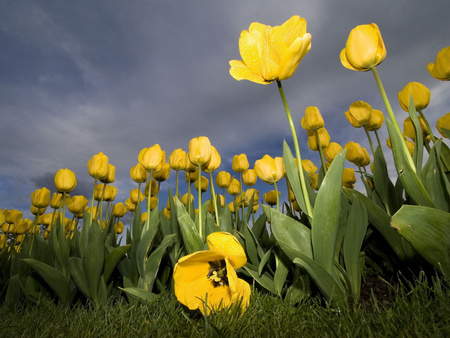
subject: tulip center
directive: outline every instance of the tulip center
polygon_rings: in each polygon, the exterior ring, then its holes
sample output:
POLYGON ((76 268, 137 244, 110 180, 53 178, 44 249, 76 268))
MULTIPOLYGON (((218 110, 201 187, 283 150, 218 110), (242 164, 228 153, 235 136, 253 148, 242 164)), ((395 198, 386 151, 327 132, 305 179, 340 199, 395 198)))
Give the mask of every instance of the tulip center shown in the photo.
POLYGON ((228 287, 228 281, 226 265, 225 260, 221 260, 219 261, 212 261, 208 262, 210 266, 210 269, 207 275, 207 279, 211 281, 212 282, 214 287, 227 285, 228 287))

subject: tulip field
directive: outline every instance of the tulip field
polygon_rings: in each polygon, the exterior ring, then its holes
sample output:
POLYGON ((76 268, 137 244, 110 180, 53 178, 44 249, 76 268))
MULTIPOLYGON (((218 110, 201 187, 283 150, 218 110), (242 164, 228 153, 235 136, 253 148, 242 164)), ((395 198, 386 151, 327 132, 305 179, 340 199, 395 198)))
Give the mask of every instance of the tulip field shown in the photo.
MULTIPOLYGON (((116 203, 115 168, 105 153, 98 153, 85 161, 92 180, 91 196, 71 195, 78 181, 71 168, 55 168, 54 186, 42 188, 30 193, 32 219, 23 218, 23 211, 0 209, 0 308, 27 304, 55 308, 68 315, 73 308, 101 311, 117 303, 118 316, 126 317, 140 303, 172 314, 174 322, 203 317, 206 327, 198 328, 192 323, 190 335, 200 332, 215 336, 217 327, 231 327, 226 317, 258 319, 264 303, 283 313, 314 307, 332 317, 338 312, 356 321, 352 309, 359 309, 365 300, 361 292, 367 277, 388 279, 406 293, 420 285, 427 289, 431 284, 440 289, 435 301, 449 296, 450 259, 450 150, 447 144, 450 136, 450 112, 435 121, 428 121, 425 110, 430 100, 430 89, 418 82, 407 83, 396 97, 386 94, 379 71, 387 54, 380 29, 374 23, 355 27, 350 33, 340 55, 341 64, 350 71, 372 73, 385 105, 385 111, 375 110, 365 101, 354 101, 345 114, 349 128, 361 128, 367 136, 370 149, 352 141, 343 146, 331 140, 319 109, 314 106, 307 107, 301 121, 293 121, 282 81, 293 76, 302 59, 311 51, 311 38, 304 18, 295 16, 275 28, 256 22, 241 33, 239 41, 240 60, 230 60, 230 75, 235 79, 276 86, 292 133, 292 148, 284 141, 282 157, 264 156, 251 165, 244 153, 233 157, 232 172, 218 171, 222 158, 206 136, 192 138, 187 149, 176 149, 169 155, 157 144, 141 149, 136 163, 130 163, 130 179, 136 183, 127 201, 116 203), (297 136, 300 131, 308 135, 308 147, 320 157, 320 168, 302 156, 297 136), (409 115, 402 128, 389 102, 394 98, 409 115), (169 199, 161 200, 159 192, 170 175, 176 175, 176 184, 169 187, 169 199), (389 177, 387 160, 393 158, 397 176, 389 177), (380 141, 379 128, 387 128, 389 139, 380 141), (288 196, 280 198, 280 186, 287 187, 288 196), (264 182, 265 190, 254 188, 257 180, 264 182), (167 305, 157 305, 162 296, 168 298, 167 305), (363 191, 354 190, 358 180, 363 191)), ((450 47, 444 47, 433 60, 424 60, 424 66, 436 81, 450 81, 450 47)), ((412 301, 406 306, 397 301, 395 309, 400 313, 410 306, 426 306, 412 301)), ((127 334, 115 329, 98 335, 127 334)), ((343 333, 360 335, 344 325, 343 333)), ((266 335, 255 328, 252 335, 266 335)), ((242 327, 234 331, 246 334, 242 327)), ((269 327, 279 325, 269 320, 269 327)))

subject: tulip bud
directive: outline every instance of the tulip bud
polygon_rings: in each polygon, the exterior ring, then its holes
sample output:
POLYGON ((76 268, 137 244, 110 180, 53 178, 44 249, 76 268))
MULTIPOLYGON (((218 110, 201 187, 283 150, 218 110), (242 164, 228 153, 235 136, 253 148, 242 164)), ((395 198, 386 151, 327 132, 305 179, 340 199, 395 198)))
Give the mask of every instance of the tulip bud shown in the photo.
POLYGON ((357 128, 367 125, 370 121, 372 110, 371 106, 367 103, 363 101, 356 101, 350 105, 349 110, 345 114, 347 118, 352 125, 357 128))
POLYGON ((55 181, 55 186, 58 192, 65 193, 63 192, 70 193, 74 189, 77 183, 77 181, 75 177, 75 175, 71 170, 67 169, 61 169, 55 174, 54 183, 55 181))
POLYGON ((308 130, 314 130, 319 129, 324 127, 324 121, 318 108, 314 106, 308 106, 305 111, 305 115, 301 120, 301 124, 303 129, 308 130))
POLYGON ((219 188, 226 189, 231 183, 231 174, 225 171, 220 171, 216 176, 216 183, 219 188))
POLYGON ((115 180, 115 173, 116 169, 114 165, 110 164, 108 164, 108 168, 106 176, 105 176, 101 178, 100 177, 100 181, 104 183, 113 183, 115 180))
POLYGON ((3 212, 1 208, 0 209, 0 224, 1 226, 4 222, 5 224, 5 217, 3 212))
POLYGON ((59 209, 61 204, 61 199, 63 195, 59 193, 53 193, 50 203, 51 208, 54 209, 59 209))
POLYGON ((210 140, 204 136, 191 139, 189 145, 189 149, 188 156, 191 163, 197 166, 200 166, 206 163, 210 160, 212 151, 210 140))
POLYGON ((168 163, 164 163, 161 169, 152 173, 152 178, 159 182, 163 182, 167 180, 169 178, 171 169, 170 165, 168 163))
POLYGON ((331 163, 339 152, 343 150, 343 149, 338 143, 334 142, 330 142, 328 146, 324 151, 324 154, 327 161, 331 163))
POLYGON ((133 212, 136 210, 136 204, 133 203, 130 198, 129 198, 125 200, 125 206, 128 211, 133 212))
POLYGON ((239 173, 243 172, 249 168, 249 163, 246 154, 242 154, 238 155, 234 155, 232 165, 232 170, 235 172, 239 173))
POLYGON ((360 144, 354 142, 350 142, 345 145, 345 147, 347 150, 346 155, 346 159, 357 166, 362 166, 366 161, 366 156, 364 152, 363 147, 360 146, 360 144))
POLYGON ((428 105, 430 101, 431 92, 426 86, 420 83, 416 82, 409 82, 398 94, 398 99, 401 107, 404 111, 409 112, 409 108, 410 98, 412 95, 414 104, 416 110, 421 110, 425 109, 428 105))
POLYGON ((45 213, 46 209, 46 207, 40 208, 37 207, 33 205, 31 205, 30 210, 33 215, 41 215, 45 213))
MULTIPOLYGON (((159 190, 158 185, 156 181, 152 179, 151 183, 151 187, 150 196, 155 196, 158 192, 159 190)), ((148 193, 149 191, 150 181, 147 181, 144 192, 145 196, 146 196, 150 195, 148 193)))
MULTIPOLYGON (((188 198, 189 194, 187 193, 185 194, 184 194, 182 198, 182 202, 184 206, 187 206, 188 198)), ((194 197, 191 193, 190 195, 190 203, 193 203, 194 201, 194 197)))
POLYGON ((384 121, 384 116, 382 112, 380 110, 372 109, 372 113, 368 124, 366 126, 367 130, 370 131, 374 131, 380 129, 384 121))
MULTIPOLYGON (((209 181, 206 177, 202 176, 201 179, 201 190, 202 192, 206 192, 208 188, 209 181)), ((197 191, 199 190, 199 180, 197 180, 194 182, 194 186, 197 191)))
POLYGON ((427 69, 432 76, 437 79, 443 81, 450 81, 450 45, 440 50, 437 54, 436 59, 434 64, 430 62, 427 66, 427 69))
MULTIPOLYGON (((450 113, 447 113, 447 114, 441 117, 437 120, 437 122, 436 126, 439 132, 444 138, 448 138, 448 136, 444 134, 443 129, 445 129, 450 130, 450 113)), ((448 135, 448 132, 447 133, 448 135)))
POLYGON ((348 168, 344 168, 343 172, 342 183, 344 187, 351 189, 353 189, 356 182, 356 178, 355 174, 354 169, 348 168))
POLYGON ((327 147, 330 141, 330 137, 326 129, 325 128, 321 128, 317 130, 315 130, 307 131, 308 139, 308 145, 310 149, 314 151, 318 151, 319 149, 318 143, 317 140, 317 132, 318 134, 319 140, 321 145, 323 149, 327 147))
POLYGON ((85 196, 81 195, 77 195, 71 197, 67 205, 67 206, 69 210, 72 214, 77 215, 82 214, 88 203, 88 199, 85 196))
POLYGON ((154 172, 160 170, 165 162, 165 152, 161 150, 160 144, 156 144, 149 148, 143 148, 139 154, 138 159, 140 164, 149 172, 154 172))
POLYGON ((50 203, 50 192, 47 188, 43 187, 43 188, 35 190, 31 195, 31 204, 37 208, 46 208, 50 203))
MULTIPOLYGON (((410 117, 407 117, 404 121, 403 130, 404 134, 408 137, 414 141, 415 141, 416 136, 415 131, 415 129, 410 117)), ((418 116, 421 127, 422 136, 425 138, 428 133, 427 131, 427 127, 424 121, 421 116, 418 116)))
POLYGON ((243 172, 243 174, 242 179, 243 177, 243 182, 246 186, 250 187, 256 184, 257 180, 257 176, 255 170, 253 169, 247 169, 247 170, 243 172))
POLYGON ((350 33, 346 43, 346 47, 341 51, 340 58, 343 66, 349 69, 357 71, 367 71, 379 64, 386 58, 386 49, 381 34, 377 25, 373 23, 366 25, 360 25, 354 28, 350 33))
POLYGON ((313 162, 308 159, 303 159, 301 162, 303 170, 305 170, 310 178, 314 175, 318 168, 313 164, 313 162))
POLYGON ((114 229, 115 233, 119 234, 123 234, 122 233, 124 229, 124 225, 123 222, 120 222, 120 221, 115 224, 114 229))
POLYGON ((202 170, 209 173, 212 172, 213 172, 220 166, 221 162, 221 157, 218 152, 214 146, 211 146, 211 156, 209 161, 203 165, 202 166, 202 170))
POLYGON ((146 182, 146 181, 148 177, 148 173, 146 169, 139 163, 138 163, 130 169, 130 177, 137 183, 141 183, 146 182))
POLYGON ((236 196, 239 195, 241 190, 241 186, 239 180, 238 180, 234 178, 230 180, 232 181, 231 182, 230 184, 227 188, 227 192, 232 196, 236 196))
POLYGON ((170 154, 169 159, 169 164, 172 169, 176 171, 185 170, 186 166, 186 152, 179 148, 180 149, 176 149, 170 154))
POLYGON ((92 157, 88 162, 87 167, 88 167, 88 171, 90 176, 96 179, 103 179, 107 176, 108 172, 108 167, 109 161, 107 156, 101 152, 92 157))
POLYGON ((130 191, 130 198, 129 198, 132 204, 136 205, 144 200, 146 195, 140 191, 139 192, 139 188, 137 188, 130 191), (139 196, 141 197, 138 197, 139 196))
POLYGON ((269 184, 273 184, 279 181, 284 177, 284 163, 282 157, 276 157, 275 159, 268 155, 264 155, 262 159, 256 161, 254 167, 255 172, 260 179, 269 184))
POLYGON ((189 173, 193 173, 197 171, 198 170, 197 166, 192 163, 189 158, 189 154, 186 154, 185 163, 185 168, 186 174, 189 173))
MULTIPOLYGON (((263 195, 264 200, 268 205, 272 206, 276 205, 277 202, 277 198, 275 190, 271 190, 263 195)), ((277 194, 280 195, 280 192, 277 194)))

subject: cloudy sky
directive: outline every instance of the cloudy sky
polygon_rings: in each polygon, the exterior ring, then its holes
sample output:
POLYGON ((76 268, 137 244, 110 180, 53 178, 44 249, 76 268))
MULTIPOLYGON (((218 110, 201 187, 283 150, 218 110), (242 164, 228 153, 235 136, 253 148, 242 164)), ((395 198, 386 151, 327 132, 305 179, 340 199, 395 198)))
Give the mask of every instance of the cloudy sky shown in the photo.
MULTIPOLYGON (((352 28, 361 24, 378 23, 387 49, 387 58, 378 68, 392 105, 400 122, 406 117, 397 100, 397 94, 409 81, 421 82, 431 90, 431 103, 425 112, 434 127, 438 117, 450 111, 449 83, 437 81, 429 75, 425 65, 434 61, 438 50, 450 45, 449 0, 404 0, 352 1, 299 0, 261 1, 85 0, 76 1, 2 0, 0 6, 0 208, 29 210, 31 192, 44 185, 54 192, 53 176, 61 167, 75 171, 79 184, 73 193, 90 196, 93 180, 87 173, 86 162, 97 152, 104 152, 116 167, 116 186, 119 190, 116 201, 124 201, 135 186, 129 175, 130 168, 135 165, 141 149, 159 143, 168 156, 176 148, 187 150, 190 138, 207 135, 222 157, 221 170, 231 171, 232 155, 246 153, 251 165, 265 154, 282 157, 282 140, 292 141, 289 127, 275 83, 266 86, 244 81, 238 82, 229 75, 229 59, 240 59, 238 41, 240 33, 255 21, 274 26, 280 25, 294 14, 306 18, 312 38, 312 47, 292 78, 282 83, 295 121, 301 144, 302 157, 310 159, 319 167, 319 156, 307 148, 305 131, 300 128, 300 120, 307 106, 316 106, 320 109, 332 140, 344 145, 351 140, 368 146, 363 130, 351 127, 343 114, 352 102, 363 99, 376 109, 386 111, 371 73, 354 72, 341 66, 339 55, 352 28)), ((174 185, 174 174, 164 188, 174 185)), ((381 132, 383 140, 387 138, 384 126, 381 132)))

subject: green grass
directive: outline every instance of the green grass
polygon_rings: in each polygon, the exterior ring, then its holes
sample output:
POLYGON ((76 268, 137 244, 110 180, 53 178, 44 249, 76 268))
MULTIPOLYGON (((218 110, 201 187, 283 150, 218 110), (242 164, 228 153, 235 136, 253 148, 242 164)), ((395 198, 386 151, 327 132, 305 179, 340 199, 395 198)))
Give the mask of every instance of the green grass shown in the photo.
POLYGON ((390 288, 391 293, 399 293, 387 307, 376 301, 374 293, 370 305, 365 307, 361 305, 353 309, 337 310, 320 303, 320 298, 311 298, 296 306, 291 306, 286 302, 270 295, 254 292, 248 310, 242 315, 235 309, 214 314, 205 319, 197 312, 188 311, 180 305, 172 294, 161 294, 156 302, 151 305, 134 302, 130 303, 120 301, 97 310, 86 307, 64 308, 48 304, 32 305, 15 308, 4 305, 0 307, 1 328, 0 337, 200 337, 242 337, 291 337, 295 336, 318 337, 440 337, 450 336, 450 289, 443 286, 442 280, 434 279, 430 281, 416 281, 414 285, 408 282, 390 288))

